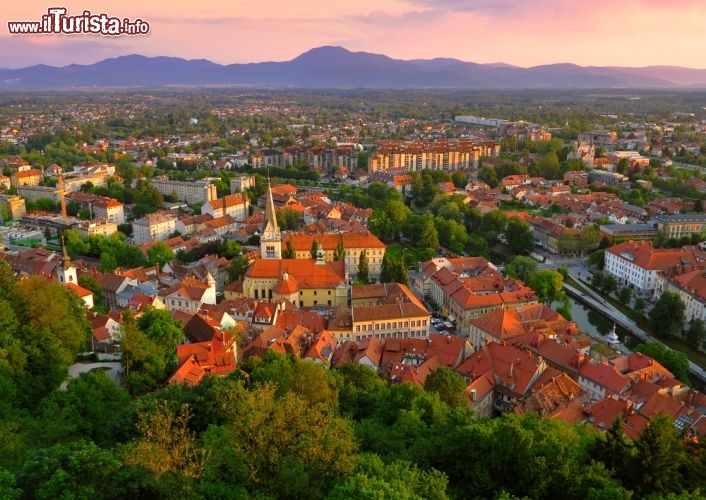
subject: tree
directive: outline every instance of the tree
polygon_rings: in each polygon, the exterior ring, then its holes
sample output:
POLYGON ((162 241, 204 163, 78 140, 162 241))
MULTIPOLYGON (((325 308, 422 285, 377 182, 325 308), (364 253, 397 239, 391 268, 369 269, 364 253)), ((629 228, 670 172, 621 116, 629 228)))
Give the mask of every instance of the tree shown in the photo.
POLYGON ((701 318, 696 318, 690 322, 690 324, 685 336, 685 341, 691 346, 697 349, 699 349, 703 346, 704 340, 706 337, 706 326, 704 322, 701 318))
POLYGON ((629 304, 632 296, 632 290, 629 286, 625 286, 619 290, 618 295, 617 297, 620 303, 625 304, 629 304))
POLYGON ((426 391, 438 394, 441 401, 454 408, 467 408, 469 404, 469 399, 465 391, 466 384, 463 378, 451 369, 441 366, 432 371, 428 376, 425 382, 424 388, 426 391))
POLYGON ((680 336, 682 332, 684 311, 685 311, 685 306, 679 295, 676 292, 664 291, 648 315, 650 327, 657 335, 680 336))
POLYGON ((57 444, 51 447, 33 450, 24 462, 17 479, 18 486, 30 497, 45 499, 66 497, 67 492, 72 492, 75 498, 98 498, 106 496, 105 492, 110 491, 117 498, 121 497, 120 491, 128 497, 132 497, 120 483, 119 472, 123 465, 112 451, 102 449, 92 442, 74 441, 75 442, 57 444))
POLYGON ((298 212, 291 208, 284 208, 276 212, 276 216, 278 224, 282 230, 295 230, 299 228, 301 224, 301 218, 298 212))
POLYGON ((519 254, 528 254, 533 248, 534 242, 534 238, 529 224, 518 217, 511 217, 507 222, 505 230, 505 237, 511 252, 516 255, 519 254))
POLYGON ((605 266, 605 250, 599 249, 589 254, 588 259, 588 264, 595 267, 600 270, 603 270, 605 266))
POLYGON ((528 284, 537 295, 538 299, 548 305, 556 301, 563 301, 565 297, 563 289, 563 277, 559 272, 547 269, 537 271, 531 275, 528 284))
POLYGON ((490 166, 484 166, 480 168, 478 174, 478 178, 482 181, 486 183, 490 188, 496 188, 499 184, 499 180, 497 171, 494 167, 490 166))
POLYGON ((295 259, 296 257, 296 252, 291 238, 288 238, 286 244, 285 243, 285 248, 282 253, 282 258, 285 259, 295 259))
POLYGON ((231 259, 236 257, 242 255, 242 246, 237 242, 229 239, 225 239, 221 241, 218 249, 218 253, 219 257, 224 257, 227 259, 231 259))
POLYGON ((436 252, 439 248, 439 238, 437 230, 432 219, 427 219, 424 224, 421 234, 418 240, 418 246, 422 248, 430 248, 436 252))
POLYGON ((334 252, 334 261, 344 261, 345 259, 346 254, 345 249, 343 243, 343 239, 341 238, 338 243, 336 248, 334 252))
POLYGON ((357 457, 357 465, 353 473, 335 486, 328 496, 328 500, 361 500, 374 498, 382 500, 409 499, 420 499, 443 500, 447 498, 446 489, 448 480, 445 474, 434 469, 428 470, 422 470, 413 463, 400 460, 396 460, 389 464, 384 463, 377 454, 362 454, 357 457))
POLYGON ((147 257, 149 265, 154 265, 159 264, 160 269, 164 267, 164 265, 170 262, 175 258, 173 250, 164 241, 159 241, 150 246, 147 251, 147 257))
POLYGON ((120 388, 101 370, 94 370, 69 381, 66 390, 57 390, 48 395, 41 403, 39 411, 39 422, 44 431, 41 438, 43 444, 85 438, 104 446, 112 444, 114 437, 114 422, 106 422, 106 414, 115 419, 129 406, 130 398, 126 391, 120 388))
POLYGON ((127 465, 141 468, 149 472, 156 480, 159 487, 166 493, 173 489, 171 496, 179 491, 184 492, 195 486, 195 482, 200 478, 203 469, 204 451, 197 442, 195 434, 189 429, 190 409, 187 404, 176 405, 164 400, 155 400, 150 407, 139 410, 136 426, 139 436, 128 443, 122 449, 122 458, 127 465))
POLYGON ((231 260, 227 268, 228 277, 231 282, 240 279, 244 274, 247 269, 248 264, 245 258, 241 255, 236 257, 231 260))
POLYGON ((658 416, 653 418, 641 433, 635 445, 636 452, 633 465, 629 474, 633 487, 639 495, 677 493, 682 492, 685 486, 682 471, 686 465, 687 457, 684 439, 675 426, 671 417, 665 416, 658 416))
POLYGON ((594 250, 599 247, 599 242, 600 236, 598 227, 594 225, 585 225, 581 230, 578 239, 578 248, 581 253, 594 250))
POLYGON ((125 317, 123 321, 122 351, 123 379, 128 390, 132 394, 142 394, 153 390, 157 385, 165 380, 167 376, 176 366, 176 346, 184 340, 183 326, 180 321, 174 320, 168 311, 147 308, 141 317, 136 321, 130 316, 125 317))
POLYGON ((505 265, 504 269, 507 274, 524 282, 527 283, 532 275, 536 272, 539 263, 534 259, 530 257, 519 255, 515 255, 505 265))
POLYGON ((386 283, 395 282, 407 285, 409 282, 407 268, 403 258, 395 258, 386 252, 382 262, 380 279, 381 283, 386 283))
POLYGON ((367 255, 366 250, 362 250, 359 255, 358 270, 358 280, 364 283, 368 283, 369 279, 369 272, 367 255))
POLYGON ((312 242, 310 250, 310 255, 312 260, 316 260, 317 258, 318 248, 319 242, 315 239, 313 239, 312 242))

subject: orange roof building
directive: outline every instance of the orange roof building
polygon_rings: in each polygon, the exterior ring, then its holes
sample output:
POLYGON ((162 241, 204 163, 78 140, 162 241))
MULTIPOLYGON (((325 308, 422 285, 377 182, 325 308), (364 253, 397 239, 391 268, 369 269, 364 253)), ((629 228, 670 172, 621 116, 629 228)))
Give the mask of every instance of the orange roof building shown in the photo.
POLYGON ((255 300, 264 299, 286 298, 299 307, 313 307, 318 305, 335 306, 347 303, 347 279, 343 262, 324 262, 320 260, 315 261, 310 259, 258 259, 247 270, 244 277, 242 295, 255 300))
POLYGON ((706 264, 694 251, 683 249, 662 249, 654 248, 651 241, 627 241, 608 248, 605 252, 605 272, 615 277, 621 285, 632 285, 638 293, 650 296, 655 292, 658 281, 658 273, 665 272, 676 274, 680 268, 691 270, 694 266, 706 264))
POLYGON ((382 261, 385 254, 386 246, 380 239, 369 231, 359 232, 325 233, 319 234, 303 233, 299 232, 286 234, 283 243, 283 248, 287 248, 287 244, 290 240, 294 249, 296 259, 310 259, 312 246, 315 240, 322 248, 325 261, 330 262, 334 261, 337 246, 342 243, 345 251, 345 256, 344 260, 346 272, 351 276, 356 276, 358 272, 358 266, 361 253, 365 250, 369 268, 369 278, 373 280, 378 279, 381 271, 382 261))

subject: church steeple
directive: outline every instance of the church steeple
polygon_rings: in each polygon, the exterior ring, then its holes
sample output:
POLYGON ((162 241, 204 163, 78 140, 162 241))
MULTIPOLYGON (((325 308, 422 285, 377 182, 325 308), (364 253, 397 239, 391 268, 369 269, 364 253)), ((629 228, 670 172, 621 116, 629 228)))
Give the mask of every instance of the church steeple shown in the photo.
POLYGON ((282 235, 276 219, 276 213, 270 183, 268 178, 268 185, 266 197, 266 206, 265 215, 266 223, 260 238, 261 244, 261 258, 266 259, 281 259, 281 251, 282 235))
POLYGON ((61 241, 63 252, 63 256, 61 264, 56 268, 57 276, 59 279, 60 283, 77 283, 77 279, 76 266, 72 263, 67 251, 63 234, 61 237, 61 241))

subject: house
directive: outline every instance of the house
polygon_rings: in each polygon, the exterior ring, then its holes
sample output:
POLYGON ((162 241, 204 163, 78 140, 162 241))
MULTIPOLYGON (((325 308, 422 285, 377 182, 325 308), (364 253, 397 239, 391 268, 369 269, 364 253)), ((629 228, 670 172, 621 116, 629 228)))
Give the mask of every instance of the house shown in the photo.
POLYGON ((170 384, 179 384, 196 385, 208 375, 213 375, 223 377, 231 373, 237 369, 237 349, 236 336, 221 332, 219 332, 209 341, 184 344, 177 346, 178 367, 166 382, 170 384))
POLYGON ((31 168, 27 168, 16 172, 12 174, 11 178, 11 183, 12 187, 18 188, 24 186, 38 186, 42 182, 43 176, 40 170, 31 168))
POLYGON ((608 396, 619 396, 625 392, 630 387, 630 382, 628 378, 617 370, 611 365, 607 363, 598 363, 591 360, 583 365, 579 371, 578 382, 589 394, 592 399, 597 400, 602 399, 608 396))
POLYGON ((216 282, 209 273, 205 282, 190 276, 185 278, 173 285, 159 292, 159 297, 166 306, 169 311, 181 310, 195 313, 200 310, 203 304, 216 304, 216 282))
POLYGON ((82 287, 75 283, 67 282, 63 284, 65 288, 69 289, 81 299, 87 309, 91 309, 94 307, 93 292, 82 287))
POLYGON ((250 203, 248 196, 242 193, 235 193, 220 198, 205 202, 201 208, 201 214, 206 214, 211 215, 214 219, 222 217, 226 215, 230 216, 234 221, 241 222, 245 221, 249 215, 250 203))
POLYGON ((120 314, 113 312, 106 314, 101 314, 91 311, 87 311, 87 317, 92 329, 92 342, 91 346, 93 351, 110 352, 115 344, 119 343, 122 337, 121 318, 120 314))
POLYGON ((176 224, 178 217, 175 212, 167 211, 161 211, 149 214, 132 222, 134 243, 136 245, 141 245, 145 243, 151 243, 168 239, 176 230, 176 224))
POLYGON ((478 348, 483 346, 490 342, 510 343, 529 334, 536 335, 555 336, 559 334, 569 333, 578 334, 579 330, 575 323, 568 321, 560 314, 544 304, 535 303, 514 308, 508 308, 496 309, 470 321, 469 338, 472 344, 478 348))
POLYGON ((510 412, 529 394, 532 386, 548 368, 545 362, 528 352, 509 345, 491 342, 476 352, 457 367, 455 371, 469 381, 467 389, 471 398, 471 407, 481 416, 486 416, 490 412, 510 412), (492 403, 488 403, 487 398, 492 398, 492 403))

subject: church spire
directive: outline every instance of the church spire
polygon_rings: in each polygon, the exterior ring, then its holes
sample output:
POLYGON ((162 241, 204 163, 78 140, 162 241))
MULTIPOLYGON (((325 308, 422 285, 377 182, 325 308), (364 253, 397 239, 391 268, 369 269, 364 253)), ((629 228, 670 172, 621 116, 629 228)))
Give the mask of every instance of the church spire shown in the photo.
POLYGON ((268 186, 266 196, 265 221, 265 226, 261 235, 261 257, 265 259, 281 259, 281 249, 282 235, 276 219, 276 213, 270 183, 268 178, 268 186))

